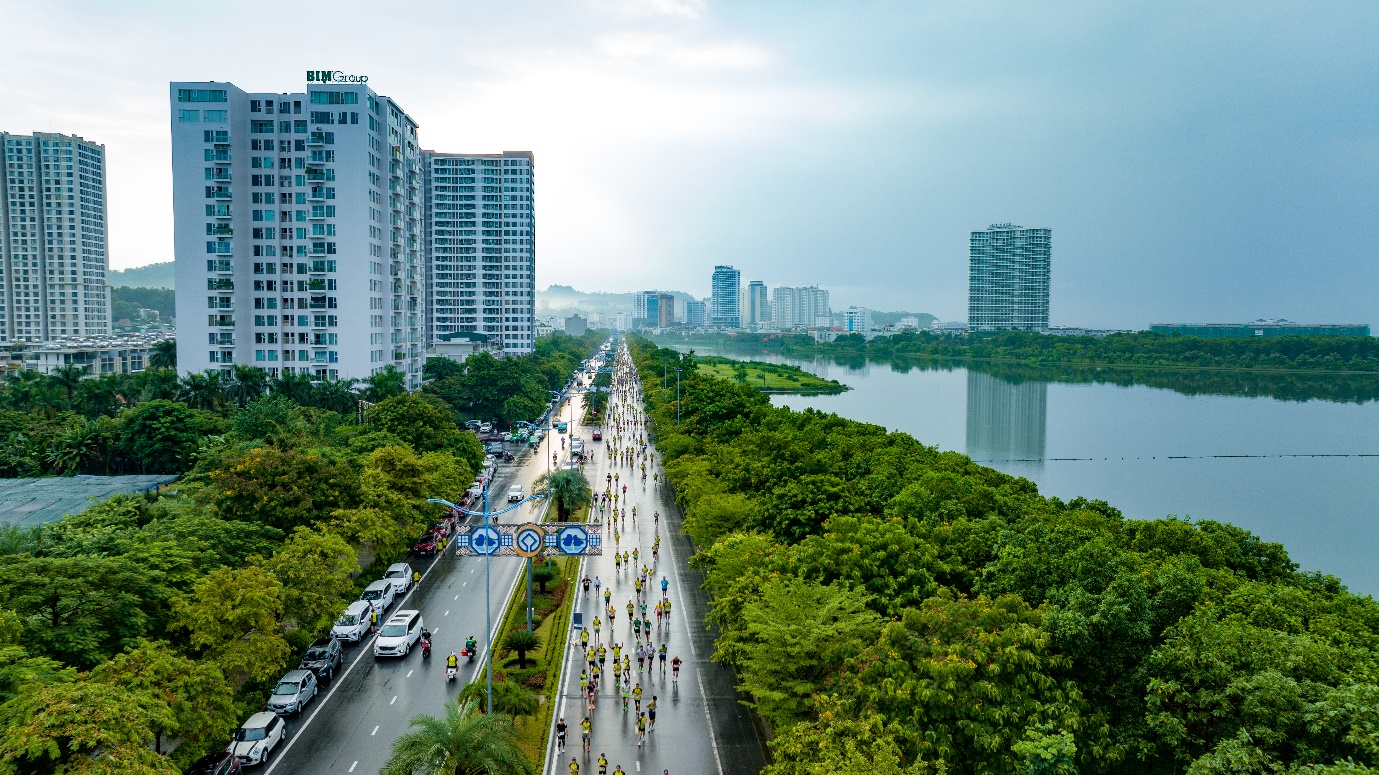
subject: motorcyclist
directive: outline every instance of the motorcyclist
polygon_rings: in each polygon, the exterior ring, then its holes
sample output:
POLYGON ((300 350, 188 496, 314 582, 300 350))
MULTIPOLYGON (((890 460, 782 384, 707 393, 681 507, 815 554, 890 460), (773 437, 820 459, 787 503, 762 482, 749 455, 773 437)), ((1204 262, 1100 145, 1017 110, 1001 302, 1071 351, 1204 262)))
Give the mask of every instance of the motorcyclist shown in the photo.
POLYGON ((454 651, 452 650, 447 658, 447 668, 458 669, 458 658, 454 651))
POLYGON ((477 644, 476 638, 471 634, 465 641, 465 648, 471 657, 473 656, 476 650, 477 644))

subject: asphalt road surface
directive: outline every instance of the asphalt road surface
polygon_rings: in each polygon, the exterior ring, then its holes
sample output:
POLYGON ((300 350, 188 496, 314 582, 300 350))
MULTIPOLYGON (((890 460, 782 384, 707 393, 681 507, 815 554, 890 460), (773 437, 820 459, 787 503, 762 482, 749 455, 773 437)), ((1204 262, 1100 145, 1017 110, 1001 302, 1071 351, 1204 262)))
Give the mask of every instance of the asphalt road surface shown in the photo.
MULTIPOLYGON (((455 698, 463 685, 479 677, 489 640, 484 601, 486 571, 494 627, 520 578, 524 560, 518 557, 457 557, 451 550, 433 559, 409 560, 424 576, 419 587, 389 609, 389 613, 402 609, 419 609, 433 636, 433 656, 423 660, 419 647, 404 658, 374 659, 371 638, 347 647, 342 671, 298 717, 288 717, 289 738, 261 771, 265 774, 302 775, 353 773, 377 774, 390 756, 393 741, 408 730, 409 720, 419 714, 440 715, 444 703, 455 698), (479 642, 479 656, 472 664, 461 658, 458 679, 450 683, 444 679, 446 658, 452 650, 458 655, 467 636, 473 634, 479 642)), ((557 434, 551 433, 536 450, 524 454, 511 464, 500 464, 489 489, 493 511, 504 506, 507 488, 520 482, 530 493, 533 480, 547 470, 552 449, 564 459, 557 434)), ((505 522, 535 521, 541 512, 524 505, 500 518, 505 522)), ((570 419, 569 401, 561 415, 570 419)))
MULTIPOLYGON (((566 775, 571 758, 578 758, 581 773, 596 773, 599 754, 607 754, 610 773, 620 764, 625 772, 682 775, 733 775, 757 773, 765 766, 764 746, 735 687, 735 675, 710 660, 715 634, 704 627, 708 596, 702 589, 702 575, 686 566, 693 549, 689 538, 680 534, 680 513, 667 487, 649 478, 642 483, 639 469, 611 462, 606 448, 612 433, 604 428, 605 442, 589 442, 591 428, 579 429, 590 450, 586 474, 597 492, 603 492, 607 473, 617 472, 637 513, 635 528, 630 513, 621 532, 620 548, 630 553, 634 545, 639 551, 639 565, 652 563, 652 544, 659 530, 661 549, 647 602, 653 625, 652 642, 668 645, 668 660, 678 655, 683 661, 679 682, 673 681, 669 665, 663 675, 657 665, 639 673, 636 666, 635 639, 625 605, 634 597, 634 571, 614 569, 612 530, 603 527, 605 554, 586 558, 582 574, 612 589, 616 616, 610 633, 602 593, 579 594, 575 609, 583 612, 586 629, 596 615, 603 621, 599 638, 611 652, 611 643, 632 644, 632 681, 643 688, 643 710, 653 695, 657 698, 657 722, 639 747, 635 711, 622 711, 622 700, 609 675, 602 680, 592 718, 591 752, 581 751, 580 722, 588 712, 578 680, 587 666, 585 654, 573 632, 556 712, 569 726, 566 750, 559 751, 553 734, 544 764, 546 775, 566 775), (669 620, 657 626, 652 608, 661 595, 661 577, 667 577, 672 610, 669 620), (655 511, 661 512, 659 527, 652 519, 655 511)), ((661 472, 659 457, 654 469, 661 472)))

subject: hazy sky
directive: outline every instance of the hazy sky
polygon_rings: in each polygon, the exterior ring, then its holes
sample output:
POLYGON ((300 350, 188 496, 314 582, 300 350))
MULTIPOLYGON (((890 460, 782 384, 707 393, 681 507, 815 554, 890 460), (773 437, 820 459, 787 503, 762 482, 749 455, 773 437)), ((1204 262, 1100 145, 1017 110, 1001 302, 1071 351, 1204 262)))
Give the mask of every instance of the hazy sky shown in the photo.
POLYGON ((371 87, 398 100, 419 121, 423 147, 449 151, 533 150, 537 156, 537 286, 558 282, 589 290, 678 289, 705 296, 713 263, 729 263, 769 285, 816 283, 832 290, 833 304, 932 312, 945 320, 966 318, 967 232, 1001 221, 1053 228, 1053 323, 1129 327, 1164 321, 1226 321, 1279 316, 1301 321, 1379 322, 1379 52, 1379 3, 1318 2, 737 2, 638 0, 455 2, 96 2, 0 0, 0 129, 75 132, 107 146, 113 268, 172 259, 168 81, 213 79, 260 91, 302 91, 307 68, 369 74, 371 87))

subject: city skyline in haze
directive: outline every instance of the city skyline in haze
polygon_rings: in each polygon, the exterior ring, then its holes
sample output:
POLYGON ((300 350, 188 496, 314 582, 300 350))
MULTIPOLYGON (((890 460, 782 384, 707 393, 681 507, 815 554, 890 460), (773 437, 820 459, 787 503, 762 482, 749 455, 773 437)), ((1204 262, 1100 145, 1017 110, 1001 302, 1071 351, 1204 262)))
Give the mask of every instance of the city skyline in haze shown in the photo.
POLYGON ((1038 9, 1016 4, 727 4, 689 0, 598 0, 565 4, 402 3, 394 10, 417 21, 404 57, 377 30, 376 5, 340 1, 329 8, 249 2, 216 8, 159 2, 106 5, 58 0, 37 15, 0 0, 7 27, 0 130, 74 133, 107 146, 111 269, 172 260, 171 142, 166 103, 169 81, 216 78, 252 89, 304 88, 306 71, 328 68, 369 75, 369 85, 409 106, 426 149, 532 150, 543 166, 536 194, 543 208, 536 284, 616 291, 677 287, 704 299, 713 265, 728 264, 771 287, 818 283, 843 304, 930 312, 948 321, 966 318, 968 235, 994 222, 1035 223, 1057 231, 1051 282, 1051 324, 1109 327, 1281 317, 1304 322, 1373 322, 1379 309, 1377 248, 1355 234, 1379 203, 1379 114, 1365 97, 1375 91, 1379 8, 1362 4, 1254 4, 1248 8, 1073 4, 1038 9), (283 44, 309 34, 315 42, 302 54, 283 44))

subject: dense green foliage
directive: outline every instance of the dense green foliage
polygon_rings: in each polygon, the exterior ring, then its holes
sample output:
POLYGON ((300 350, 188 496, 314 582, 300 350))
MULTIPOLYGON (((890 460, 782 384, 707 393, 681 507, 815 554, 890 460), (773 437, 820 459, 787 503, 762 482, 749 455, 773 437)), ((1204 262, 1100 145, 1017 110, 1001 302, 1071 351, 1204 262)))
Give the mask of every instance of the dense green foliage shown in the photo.
POLYGON ((844 392, 848 388, 835 380, 823 378, 805 371, 797 366, 756 361, 744 361, 714 356, 699 356, 695 358, 698 369, 712 376, 729 379, 771 393, 820 394, 835 394, 844 392))
POLYGON ((834 354, 861 354, 885 357, 900 355, 971 359, 997 359, 1049 364, 1095 364, 1353 372, 1379 372, 1379 337, 1315 337, 1299 336, 1207 339, 1145 332, 1104 336, 1059 336, 1017 332, 972 334, 960 337, 920 332, 876 337, 868 341, 860 334, 841 335, 832 343, 816 343, 812 336, 795 334, 735 334, 697 337, 684 341, 728 346, 749 346, 789 355, 834 354))
MULTIPOLYGON (((173 773, 198 756, 224 746, 232 729, 249 713, 260 709, 272 684, 312 641, 326 633, 341 610, 436 521, 443 509, 425 502, 429 496, 458 501, 484 458, 476 437, 455 427, 454 410, 434 395, 402 393, 387 373, 361 387, 376 400, 360 418, 350 385, 270 378, 239 368, 227 382, 217 375, 194 375, 183 381, 159 371, 111 382, 129 390, 129 404, 88 419, 80 399, 69 413, 57 386, 20 374, 1 392, 0 433, 21 441, 61 439, 75 428, 94 428, 102 442, 82 449, 107 470, 155 470, 185 474, 174 487, 159 494, 115 497, 47 526, 0 531, 0 773, 173 773), (151 392, 191 390, 192 377, 199 381, 196 408, 151 392)), ((35 443, 30 471, 49 473, 48 447, 35 443)))
POLYGON ((1313 765, 1354 773, 1379 765, 1379 604, 1347 592, 1335 578, 1298 572, 1282 548, 1233 526, 1210 521, 1130 520, 1105 502, 1040 496, 1032 482, 977 465, 965 456, 924 446, 910 436, 820 413, 773 407, 760 392, 697 372, 692 356, 683 360, 681 418, 657 388, 661 358, 678 356, 634 338, 654 434, 713 597, 710 616, 720 631, 715 658, 735 668, 755 707, 775 732, 775 759, 768 773, 1254 773, 1299 771, 1313 765))
POLYGON ((500 420, 507 425, 520 421, 534 421, 543 414, 551 398, 550 391, 558 391, 564 386, 580 362, 589 357, 606 336, 603 332, 590 332, 581 338, 559 333, 537 339, 533 354, 499 359, 485 352, 469 357, 462 365, 432 359, 427 365, 425 393, 439 397, 456 410, 458 419, 500 420))
POLYGON ((172 289, 143 287, 128 287, 112 286, 110 298, 111 304, 112 322, 117 322, 125 318, 135 323, 141 319, 139 313, 140 308, 155 310, 163 321, 169 321, 175 317, 175 294, 172 289))

